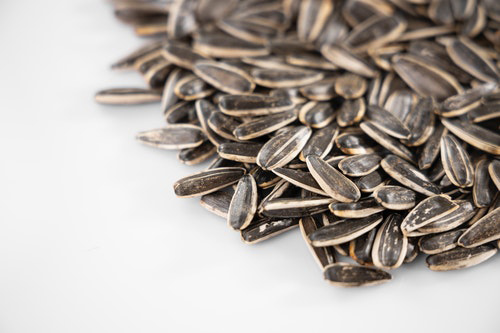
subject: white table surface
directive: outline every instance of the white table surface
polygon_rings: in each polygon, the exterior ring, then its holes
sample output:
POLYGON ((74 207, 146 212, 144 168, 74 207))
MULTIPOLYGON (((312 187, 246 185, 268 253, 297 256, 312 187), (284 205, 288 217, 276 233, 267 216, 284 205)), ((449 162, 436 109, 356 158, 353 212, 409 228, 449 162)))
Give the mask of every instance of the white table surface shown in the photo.
POLYGON ((195 199, 176 199, 171 186, 177 179, 202 168, 184 166, 177 162, 175 153, 141 146, 134 138, 135 132, 163 126, 159 105, 123 107, 100 106, 94 103, 93 94, 98 89, 117 86, 143 86, 143 80, 135 73, 112 72, 108 67, 112 62, 143 43, 130 29, 113 18, 111 9, 104 0, 74 0, 24 1, 4 0, 0 5, 0 111, 0 148, 2 159, 0 166, 0 333, 201 332, 396 332, 499 332, 500 255, 477 267, 461 271, 440 273, 428 271, 422 258, 394 272, 394 281, 381 286, 357 289, 338 289, 325 283, 297 229, 256 246, 243 245, 238 234, 227 228, 224 220, 207 212, 195 199))

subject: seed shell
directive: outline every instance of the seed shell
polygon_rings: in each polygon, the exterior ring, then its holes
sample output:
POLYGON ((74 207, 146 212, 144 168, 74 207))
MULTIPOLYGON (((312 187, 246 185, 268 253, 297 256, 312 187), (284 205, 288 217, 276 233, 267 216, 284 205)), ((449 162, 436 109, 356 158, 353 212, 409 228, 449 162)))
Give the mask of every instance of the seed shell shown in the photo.
POLYGON ((479 264, 490 258, 497 253, 498 250, 494 247, 490 245, 483 245, 475 248, 462 248, 458 247, 448 251, 427 257, 426 262, 429 268, 436 271, 445 271, 454 270, 471 267, 479 264))
POLYGON ((236 230, 241 230, 246 228, 252 220, 257 209, 258 199, 257 185, 254 178, 249 174, 242 176, 238 183, 230 204, 227 216, 227 220, 228 226, 236 230))
POLYGON ((225 167, 221 168, 216 168, 196 173, 178 180, 174 185, 175 194, 179 197, 190 197, 201 196, 219 190, 235 183, 246 173, 245 169, 237 167, 225 167))
POLYGON ((495 240, 500 239, 500 207, 495 209, 480 219, 467 229, 458 241, 459 245, 465 247, 470 248, 479 246, 495 240))
POLYGON ((373 244, 372 255, 374 266, 384 269, 395 269, 402 265, 407 252, 408 240, 406 236, 401 231, 400 227, 402 220, 401 214, 390 214, 385 219, 383 223, 379 228, 373 244))
POLYGON ((149 146, 164 149, 180 149, 197 147, 202 144, 205 138, 204 137, 202 129, 198 126, 186 124, 177 124, 175 125, 169 125, 163 128, 150 130, 137 134, 136 139, 140 142, 149 146))
POLYGON ((325 280, 332 285, 346 287, 369 286, 384 283, 392 279, 392 276, 388 273, 377 268, 371 267, 361 266, 345 263, 336 263, 325 267, 324 274, 325 280))

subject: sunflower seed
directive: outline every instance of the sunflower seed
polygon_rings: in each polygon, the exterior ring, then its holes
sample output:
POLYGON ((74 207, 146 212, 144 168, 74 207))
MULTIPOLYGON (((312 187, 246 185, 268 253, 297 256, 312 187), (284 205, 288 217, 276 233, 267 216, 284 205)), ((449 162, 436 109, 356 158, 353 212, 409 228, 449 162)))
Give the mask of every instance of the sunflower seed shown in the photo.
POLYGON ((489 207, 493 201, 494 197, 497 193, 497 189, 493 183, 490 177, 488 170, 489 164, 489 160, 483 159, 476 163, 475 173, 475 177, 472 196, 476 207, 489 207))
POLYGON ((376 189, 373 194, 378 203, 384 207, 388 209, 395 210, 405 210, 410 209, 414 207, 416 203, 416 193, 409 189, 400 186, 388 185, 386 186, 382 186, 376 189))
POLYGON ((226 115, 221 112, 214 110, 210 115, 207 123, 210 128, 219 135, 224 138, 229 140, 236 141, 236 139, 233 132, 240 123, 237 119, 230 117, 226 115))
POLYGON ((188 45, 177 42, 168 42, 162 50, 162 54, 165 59, 174 64, 180 67, 191 70, 193 69, 196 62, 205 59, 204 57, 191 49, 188 45))
POLYGON ((440 193, 439 187, 428 180, 429 179, 413 166, 395 155, 389 155, 381 161, 381 166, 387 174, 397 181, 411 189, 417 192, 428 196, 432 196, 440 193))
POLYGON ((299 223, 299 227, 302 235, 309 249, 313 255, 320 267, 322 269, 328 265, 336 262, 335 256, 334 249, 330 247, 325 247, 317 248, 319 247, 314 247, 310 244, 309 235, 318 229, 318 224, 321 228, 322 222, 311 216, 307 216, 300 219, 299 223))
POLYGON ((352 53, 343 47, 331 45, 326 45, 321 48, 321 52, 324 57, 336 66, 362 76, 372 78, 377 75, 377 71, 366 61, 362 58, 352 53))
POLYGON ((355 26, 354 28, 344 41, 354 52, 362 52, 372 48, 376 48, 395 40, 405 31, 407 25, 406 21, 396 16, 389 16, 382 15, 378 16, 374 16, 364 21, 360 24, 355 26))
POLYGON ((400 226, 402 222, 402 217, 398 214, 390 214, 385 219, 383 223, 379 228, 373 244, 372 255, 374 266, 384 269, 395 269, 402 265, 403 262, 407 253, 408 239, 401 231, 400 226))
POLYGON ((219 156, 226 159, 246 163, 255 163, 260 150, 262 149, 262 144, 257 143, 243 142, 242 143, 236 142, 226 142, 219 145, 217 149, 219 156))
POLYGON ((200 145, 196 147, 182 149, 178 154, 178 160, 182 163, 188 165, 195 165, 201 163, 205 161, 217 153, 217 148, 209 141, 205 141, 200 145))
POLYGON ((318 247, 336 245, 348 242, 368 232, 377 226, 383 219, 381 214, 374 214, 370 216, 358 219, 350 219, 340 220, 332 224, 326 225, 320 228, 309 235, 309 237, 313 246, 318 247))
POLYGON ((339 162, 338 167, 345 175, 355 177, 365 176, 374 171, 378 168, 381 160, 380 156, 376 154, 361 154, 363 155, 358 155, 347 157, 339 162))
POLYGON ((251 175, 247 174, 242 177, 239 181, 229 207, 227 219, 228 226, 236 230, 241 230, 246 228, 252 220, 257 209, 258 197, 256 180, 251 175))
POLYGON ((364 95, 367 89, 367 84, 366 79, 359 75, 350 73, 346 73, 336 78, 335 83, 335 92, 339 95, 347 99, 354 99, 359 98, 364 95))
POLYGON ((357 202, 345 203, 332 203, 329 207, 330 211, 335 215, 339 217, 346 218, 361 218, 366 217, 384 210, 384 207, 380 206, 374 198, 368 198, 357 202))
POLYGON ((500 134, 488 130, 484 128, 470 123, 464 120, 458 119, 442 119, 441 122, 448 130, 467 143, 479 149, 495 155, 500 155, 500 134))
POLYGON ((164 149, 180 149, 197 147, 202 144, 204 140, 204 136, 201 128, 197 126, 185 124, 177 124, 175 125, 169 125, 163 128, 151 130, 139 133, 135 138, 142 143, 154 147, 164 149))
POLYGON ((282 168, 276 168, 272 170, 278 176, 296 186, 317 194, 328 196, 321 188, 313 177, 310 173, 299 170, 282 168))
POLYGON ((288 111, 294 108, 293 102, 289 99, 285 99, 275 96, 259 95, 255 94, 253 95, 227 95, 222 97, 219 103, 219 106, 222 112, 228 115, 237 117, 258 116, 266 115, 288 111))
POLYGON ((326 22, 334 8, 334 2, 329 0, 304 0, 301 2, 297 25, 297 29, 299 40, 306 42, 313 42, 318 38, 324 27, 326 22))
POLYGON ((290 110, 284 112, 264 117, 249 121, 239 125, 234 129, 233 133, 235 137, 239 140, 250 140, 273 132, 291 123, 297 119, 297 114, 295 110, 290 110))
POLYGON ((273 220, 266 218, 264 218, 253 223, 248 227, 241 231, 241 237, 244 242, 248 244, 254 244, 268 239, 274 237, 291 229, 298 226, 298 219, 293 219, 289 218, 273 220))
POLYGON ((227 219, 227 214, 229 210, 230 203, 234 194, 234 190, 230 187, 228 188, 232 190, 222 190, 203 195, 200 200, 200 204, 209 211, 217 215, 227 219))
POLYGON ((367 154, 375 152, 377 149, 377 145, 371 138, 367 136, 362 133, 343 133, 338 135, 336 139, 336 145, 343 153, 352 155, 361 154, 367 154))
POLYGON ((195 36, 194 35, 193 47, 195 51, 207 57, 222 58, 237 58, 246 57, 261 56, 269 54, 269 50, 267 46, 258 44, 250 43, 228 35, 223 33, 201 33, 195 36))
POLYGON ((366 105, 363 98, 356 99, 343 101, 342 105, 337 114, 337 118, 336 119, 339 126, 344 127, 350 126, 355 124, 359 122, 364 117, 366 109, 366 105))
POLYGON ((328 195, 337 200, 343 202, 351 202, 359 200, 361 195, 359 190, 354 183, 343 175, 333 167, 319 157, 314 155, 308 155, 306 159, 307 166, 311 174, 321 187, 328 195))
POLYGON ((334 85, 336 81, 329 79, 324 79, 324 80, 302 87, 299 90, 302 95, 313 101, 328 101, 332 99, 336 96, 334 85))
POLYGON ((349 256, 358 263, 362 265, 371 265, 373 261, 372 258, 372 249, 376 234, 377 234, 377 228, 374 228, 369 232, 349 242, 349 256))
POLYGON ((440 219, 452 213, 459 208, 459 205, 451 201, 449 197, 442 195, 436 195, 425 199, 422 201, 410 211, 401 224, 401 229, 406 233, 413 231, 440 219))
POLYGON ((500 74, 498 69, 492 62, 477 51, 478 46, 465 37, 461 37, 452 41, 445 46, 448 54, 455 64, 471 75, 482 81, 498 81, 500 78, 500 74))
POLYGON ((454 136, 447 134, 441 138, 441 159, 446 174, 451 182, 458 187, 469 187, 473 185, 474 179, 474 171, 469 156, 465 150, 454 136))
POLYGON ((297 126, 291 130, 282 134, 276 136, 264 144, 257 157, 257 164, 263 168, 269 170, 284 166, 298 155, 307 142, 312 132, 310 128, 302 126, 297 126))
POLYGON ((426 262, 429 268, 436 271, 445 271, 454 270, 471 267, 480 264, 493 256, 498 250, 494 247, 490 245, 484 245, 474 248, 462 248, 458 247, 448 251, 427 257, 426 262))
POLYGON ((179 197, 190 197, 201 196, 205 194, 211 193, 238 182, 241 177, 245 174, 246 170, 242 168, 234 167, 226 167, 220 168, 212 169, 196 173, 178 180, 174 185, 175 194, 179 197))
POLYGON ((425 143, 433 133, 435 129, 434 125, 435 121, 433 110, 433 100, 430 98, 425 98, 420 100, 404 119, 404 125, 409 129, 410 135, 408 139, 403 142, 408 146, 419 146, 425 143))
POLYGON ((500 191, 500 161, 498 160, 492 160, 488 167, 489 174, 494 183, 499 191, 500 191))
POLYGON ((302 161, 305 161, 306 157, 310 155, 315 155, 324 158, 330 152, 333 147, 336 138, 339 132, 338 126, 334 123, 333 123, 325 127, 314 132, 302 150, 299 157, 302 161))
POLYGON ((365 121, 360 124, 361 129, 369 136, 375 141, 388 150, 394 154, 407 160, 408 161, 413 161, 414 157, 413 153, 405 146, 401 143, 388 135, 372 123, 368 121, 365 121))
POLYGON ((431 136, 427 140, 422 149, 420 153, 418 161, 418 165, 421 170, 430 168, 436 159, 440 151, 440 143, 443 136, 447 134, 447 130, 441 125, 435 128, 431 136))
POLYGON ((480 219, 467 229, 462 236, 458 240, 459 245, 464 247, 471 248, 479 246, 495 240, 500 239, 500 207, 495 209, 480 219))
POLYGON ((253 82, 251 77, 244 71, 236 67, 219 62, 206 60, 196 62, 193 70, 196 75, 212 86, 224 92, 231 94, 241 94, 250 93, 255 89, 255 85, 253 82))
POLYGON ((385 184, 387 180, 387 177, 384 172, 379 169, 365 176, 358 178, 355 182, 356 186, 360 189, 361 192, 368 193, 374 192, 377 189, 385 184))
POLYGON ((388 273, 375 267, 358 266, 353 264, 343 263, 336 263, 325 267, 324 274, 325 280, 332 285, 345 287, 366 286, 378 285, 379 284, 384 283, 392 279, 392 276, 388 273))
POLYGON ((128 105, 126 104, 142 104, 146 103, 157 102, 161 100, 161 94, 154 90, 145 89, 137 88, 115 88, 111 89, 102 90, 96 93, 95 98, 96 102, 103 104, 128 105))
POLYGON ((201 79, 193 75, 188 75, 178 81, 174 89, 174 92, 176 96, 184 100, 192 100, 201 99, 205 97, 209 96, 213 94, 215 90, 208 85, 201 79))
POLYGON ((307 198, 280 198, 267 201, 262 207, 263 208, 262 215, 275 218, 301 217, 309 215, 312 215, 324 212, 328 210, 328 205, 334 201, 334 199, 322 197, 311 197, 307 198))
POLYGON ((439 100, 441 100, 462 91, 462 88, 455 78, 450 74, 411 55, 402 55, 398 54, 392 58, 393 68, 402 79, 419 94, 425 97, 434 97, 439 100))
POLYGON ((329 102, 320 102, 310 101, 301 107, 298 114, 298 117, 301 123, 310 127, 318 129, 323 128, 332 122, 335 118, 336 114, 329 102))
POLYGON ((314 83, 323 79, 323 74, 319 72, 299 69, 294 70, 290 69, 285 70, 281 69, 264 69, 256 68, 251 71, 254 82, 262 86, 270 88, 276 88, 299 87, 314 83))
POLYGON ((456 200, 455 203, 459 205, 458 209, 453 212, 438 219, 437 220, 417 229, 417 231, 425 234, 432 233, 438 233, 448 231, 456 228, 470 220, 476 213, 477 211, 471 201, 467 200, 456 200))
POLYGON ((444 252, 452 249, 458 246, 458 240, 465 230, 466 229, 458 229, 442 233, 425 236, 419 239, 419 247, 422 252, 428 254, 436 254, 444 252))

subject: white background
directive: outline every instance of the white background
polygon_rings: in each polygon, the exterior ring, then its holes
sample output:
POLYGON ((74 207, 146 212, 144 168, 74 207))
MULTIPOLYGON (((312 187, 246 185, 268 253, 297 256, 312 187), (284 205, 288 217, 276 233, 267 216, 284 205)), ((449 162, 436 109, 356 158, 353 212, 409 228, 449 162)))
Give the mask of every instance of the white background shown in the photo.
POLYGON ((195 199, 176 199, 171 186, 178 178, 200 169, 181 165, 176 159, 176 153, 143 147, 134 140, 135 132, 162 126, 162 118, 158 105, 131 107, 107 107, 94 104, 93 94, 98 89, 116 86, 143 86, 142 79, 135 73, 112 72, 108 65, 142 43, 131 30, 114 19, 110 7, 102 0, 60 0, 40 1, 2 0, 0 6, 0 157, 0 333, 160 332, 341 332, 345 330, 373 332, 499 332, 500 255, 475 268, 454 272, 436 273, 426 268, 423 258, 394 272, 394 281, 381 286, 357 289, 340 289, 327 285, 297 230, 256 246, 243 245, 238 234, 226 228, 224 220, 205 211, 195 199))

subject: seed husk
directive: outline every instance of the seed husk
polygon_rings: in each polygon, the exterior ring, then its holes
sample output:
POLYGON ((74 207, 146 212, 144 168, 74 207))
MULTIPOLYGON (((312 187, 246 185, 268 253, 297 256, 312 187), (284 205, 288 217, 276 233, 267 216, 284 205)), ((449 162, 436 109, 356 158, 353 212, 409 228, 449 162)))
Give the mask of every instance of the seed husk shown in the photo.
POLYGON ((239 181, 239 180, 246 172, 245 168, 233 167, 224 167, 222 168, 216 168, 196 173, 178 180, 173 186, 175 194, 179 197, 192 197, 201 196, 222 189, 239 181))
POLYGON ((468 154, 455 137, 449 134, 446 135, 441 138, 441 160, 446 174, 451 182, 458 187, 469 187, 473 185, 474 179, 474 170, 468 154))
POLYGON ((207 57, 222 58, 236 58, 268 55, 270 51, 268 47, 264 45, 251 43, 228 35, 224 33, 201 33, 194 36, 193 49, 197 52, 207 57))
POLYGON ((110 89, 102 90, 96 93, 95 98, 96 102, 103 104, 122 105, 144 104, 147 103, 157 102, 161 100, 161 93, 155 90, 144 89, 140 88, 114 88, 110 89))
POLYGON ((335 81, 330 79, 324 79, 324 80, 302 87, 299 90, 302 95, 313 101, 328 101, 336 97, 335 86, 335 81))
POLYGON ((336 78, 334 88, 335 86, 335 92, 339 95, 347 99, 355 99, 359 98, 364 95, 367 89, 367 83, 366 79, 359 75, 350 73, 346 73, 336 78))
POLYGON ((298 126, 289 131, 275 136, 264 145, 257 156, 257 164, 265 169, 270 170, 284 166, 298 156, 300 152, 303 148, 311 135, 312 131, 310 128, 303 126, 298 126))
POLYGON ((400 55, 398 54, 393 57, 392 61, 394 69, 401 78, 414 90, 419 94, 425 97, 434 97, 439 100, 441 100, 462 91, 462 88, 455 78, 450 74, 411 55, 400 55))
POLYGON ((219 103, 220 110, 225 114, 236 117, 256 116, 260 116, 289 111, 294 108, 293 102, 289 99, 285 99, 275 96, 269 96, 257 94, 252 95, 227 95, 222 97, 219 103))
POLYGON ((289 230, 298 226, 298 219, 286 218, 280 219, 276 219, 272 220, 268 218, 262 218, 241 231, 241 237, 243 241, 247 244, 254 244, 268 239, 279 235, 289 230))
POLYGON ((334 8, 334 2, 329 0, 305 0, 301 2, 297 24, 297 29, 298 37, 301 41, 308 42, 313 42, 318 38, 334 8))
POLYGON ((353 202, 359 200, 361 195, 359 190, 354 183, 333 167, 319 157, 314 155, 309 155, 306 159, 307 166, 311 174, 325 192, 333 198, 341 202, 353 202))
POLYGON ((296 217, 300 217, 322 213, 328 210, 328 205, 334 201, 334 199, 322 197, 310 197, 306 198, 279 198, 270 200, 262 205, 263 210, 262 213, 264 216, 281 218, 296 217))
POLYGON ((209 211, 217 215, 227 219, 227 215, 232 197, 234 195, 234 191, 230 186, 228 188, 218 191, 203 195, 200 200, 200 204, 209 211))
POLYGON ((395 16, 378 15, 380 16, 374 16, 355 26, 354 28, 344 41, 354 52, 362 52, 371 49, 376 48, 395 40, 403 33, 407 26, 406 21, 395 16))
POLYGON ((323 79, 323 73, 314 71, 297 69, 296 70, 288 69, 265 69, 257 68, 252 70, 251 74, 255 83, 268 88, 278 88, 299 87, 314 83, 323 79))
POLYGON ((456 228, 470 220, 476 213, 477 211, 471 201, 467 200, 456 200, 455 203, 459 205, 458 209, 449 214, 442 217, 437 220, 417 229, 417 231, 424 234, 445 232, 456 228))
POLYGON ((405 210, 413 208, 416 204, 416 193, 411 190, 401 186, 389 185, 379 187, 374 191, 373 195, 379 204, 384 207, 391 210, 405 210))
POLYGON ((389 155, 381 161, 381 166, 387 174, 397 181, 411 189, 417 192, 428 196, 432 196, 441 192, 438 186, 430 182, 428 178, 419 171, 412 165, 398 157, 394 155, 389 155))
POLYGON ((239 181, 230 204, 227 216, 227 220, 228 226, 236 230, 241 230, 246 228, 251 222, 257 209, 258 199, 257 185, 252 175, 246 173, 239 181))
POLYGON ((374 267, 359 266, 357 265, 345 263, 336 263, 325 267, 324 274, 325 280, 329 283, 336 286, 348 287, 369 286, 376 285, 387 282, 393 278, 389 273, 374 267))
POLYGON ((500 191, 500 161, 498 160, 492 160, 488 167, 489 174, 494 183, 499 191, 500 191))
POLYGON ((333 147, 336 138, 339 132, 338 126, 334 123, 333 123, 325 127, 314 132, 300 153, 299 158, 303 161, 305 161, 306 157, 310 155, 315 155, 324 158, 330 152, 333 147))
POLYGON ((461 37, 452 41, 446 45, 446 49, 450 57, 454 62, 458 66, 468 73, 480 80, 488 82, 489 81, 498 81, 500 78, 499 69, 488 59, 484 55, 477 51, 478 46, 476 45, 466 37, 461 37))
POLYGON ((197 147, 189 148, 182 149, 178 154, 178 160, 182 163, 188 165, 194 165, 199 164, 205 161, 217 153, 217 149, 211 142, 207 140, 197 147))
POLYGON ((248 163, 255 163, 257 159, 257 156, 262 148, 262 144, 258 143, 246 142, 226 142, 219 145, 217 149, 218 154, 223 158, 239 162, 248 163))
POLYGON ((376 234, 377 234, 377 228, 374 228, 369 232, 349 242, 349 256, 359 264, 364 265, 370 265, 373 263, 372 256, 372 249, 376 234))
POLYGON ((345 203, 340 202, 338 203, 332 203, 329 207, 330 211, 335 215, 339 217, 346 218, 363 218, 382 211, 386 209, 382 206, 380 206, 374 198, 368 198, 357 202, 345 203))
POLYGON ((309 235, 323 225, 322 220, 312 216, 307 216, 300 219, 299 223, 299 227, 302 235, 309 249, 313 255, 321 269, 331 264, 336 262, 334 249, 331 247, 314 247, 310 244, 309 235))
POLYGON ((401 229, 406 233, 416 230, 422 227, 440 219, 452 213, 459 208, 459 205, 452 201, 448 196, 442 195, 436 195, 425 199, 422 201, 410 211, 401 224, 401 229))
POLYGON ((174 89, 174 92, 176 96, 184 100, 192 100, 201 99, 205 97, 209 96, 213 94, 215 90, 212 88, 201 79, 193 75, 187 75, 178 81, 174 89))
POLYGON ((398 156, 403 158, 408 161, 413 162, 414 156, 412 152, 404 145, 395 139, 391 137, 372 123, 368 121, 365 121, 360 124, 360 128, 369 136, 375 141, 388 150, 394 154, 398 156))
POLYGON ((442 124, 451 132, 459 138, 469 144, 479 149, 494 155, 500 155, 500 134, 495 133, 477 125, 472 124, 459 118, 452 119, 441 119, 442 124))
POLYGON ((196 62, 206 58, 191 49, 188 45, 178 42, 168 42, 162 50, 162 54, 165 59, 174 64, 180 67, 191 70, 193 69, 196 62))
POLYGON ((193 69, 194 73, 199 77, 212 86, 220 90, 229 94, 240 94, 251 93, 255 88, 255 84, 249 74, 238 68, 224 63, 207 60, 197 61, 193 69))
MULTIPOLYGON (((388 111, 395 115, 399 120, 404 122, 408 115, 414 108, 418 101, 417 95, 411 91, 407 89, 398 89, 393 92, 388 96, 386 100, 383 108, 388 111)), ((372 102, 371 104, 376 104, 372 102)))
POLYGON ((336 119, 339 126, 344 127, 350 126, 361 121, 365 114, 366 106, 365 102, 363 98, 357 98, 359 99, 348 100, 344 101, 341 107, 337 113, 337 117, 336 119))
POLYGON ((403 142, 408 146, 419 146, 425 143, 433 133, 435 129, 434 123, 435 119, 433 111, 434 107, 433 99, 429 98, 423 98, 415 106, 407 115, 404 120, 404 125, 409 129, 410 135, 408 139, 403 142))
POLYGON ((377 72, 367 61, 344 48, 340 46, 334 45, 326 45, 321 48, 321 52, 324 57, 338 67, 349 71, 362 76, 372 78, 376 76, 377 72))
POLYGON ((374 153, 377 149, 377 145, 371 138, 367 136, 362 133, 350 133, 346 132, 341 134, 337 136, 336 141, 337 146, 343 153, 351 155, 374 153))
POLYGON ((186 124, 177 124, 173 125, 168 125, 163 128, 150 130, 137 134, 136 139, 142 143, 154 147, 164 149, 180 149, 197 147, 202 144, 205 138, 202 129, 198 126, 186 124))
POLYGON ((444 252, 452 249, 458 246, 458 240, 465 230, 466 229, 456 229, 458 230, 453 230, 442 233, 429 235, 424 237, 420 238, 419 243, 419 247, 422 252, 428 254, 436 254, 444 252))
POLYGON ((329 102, 322 102, 310 101, 301 107, 298 114, 298 117, 301 123, 310 127, 318 129, 323 128, 331 123, 335 119, 336 113, 329 102))
POLYGON ((312 175, 308 172, 303 171, 294 169, 280 168, 276 168, 272 170, 278 176, 296 186, 317 194, 327 196, 326 192, 323 191, 312 175))
POLYGON ((345 158, 339 162, 338 167, 346 176, 359 177, 367 175, 376 170, 380 166, 380 162, 382 158, 377 154, 362 154, 360 155, 351 156, 345 158))
POLYGON ((249 140, 257 138, 273 132, 293 122, 297 119, 297 112, 294 110, 287 111, 259 118, 243 123, 239 125, 234 129, 233 134, 238 140, 249 140))
POLYGON ((434 162, 439 154, 440 150, 440 144, 442 136, 447 134, 447 129, 441 125, 438 125, 434 130, 431 136, 427 140, 420 153, 418 161, 418 165, 421 170, 427 169, 431 167, 434 162))
POLYGON ((459 245, 464 247, 471 248, 479 246, 495 240, 500 239, 500 206, 484 216, 467 229, 458 241, 459 245))
POLYGON ((374 214, 367 217, 356 219, 348 219, 340 220, 332 224, 326 225, 313 232, 309 237, 313 246, 317 247, 337 245, 348 242, 371 230, 377 226, 383 219, 381 214, 374 214))
POLYGON ((381 226, 379 228, 373 244, 372 255, 374 265, 379 268, 386 269, 395 269, 402 265, 407 253, 408 239, 401 231, 400 226, 402 222, 402 217, 398 214, 390 214, 385 219, 381 226))
POLYGON ((488 171, 488 167, 490 162, 486 159, 483 159, 476 163, 475 173, 474 171, 475 177, 472 196, 476 207, 489 207, 492 203, 495 196, 498 191, 491 179, 488 171))
POLYGON ((388 178, 382 170, 378 169, 373 172, 365 176, 358 178, 355 182, 356 186, 359 188, 361 192, 368 193, 374 192, 377 189, 385 184, 388 178))
POLYGON ((426 262, 430 269, 436 271, 445 271, 454 270, 471 267, 480 264, 493 256, 498 250, 494 247, 490 245, 483 245, 475 248, 465 248, 457 247, 451 250, 447 251, 427 257, 426 262))

